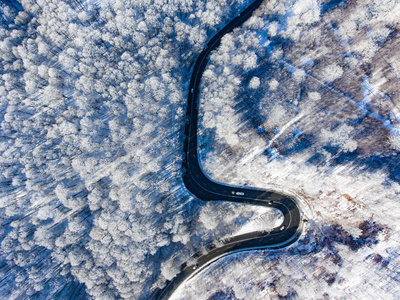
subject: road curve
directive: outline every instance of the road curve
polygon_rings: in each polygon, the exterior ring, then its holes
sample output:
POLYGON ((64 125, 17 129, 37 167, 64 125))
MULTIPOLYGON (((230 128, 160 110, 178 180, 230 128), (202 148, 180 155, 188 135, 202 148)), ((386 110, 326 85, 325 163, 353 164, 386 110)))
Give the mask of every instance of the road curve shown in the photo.
POLYGON ((270 232, 254 232, 233 237, 225 241, 222 247, 214 248, 204 255, 199 254, 195 256, 197 262, 196 266, 183 265, 179 274, 166 284, 164 288, 156 291, 151 295, 151 299, 168 299, 180 284, 197 274, 214 261, 230 253, 254 249, 277 249, 285 247, 295 242, 301 234, 301 214, 295 200, 289 196, 274 192, 256 188, 231 186, 211 180, 203 171, 198 156, 197 137, 199 102, 199 87, 202 75, 208 62, 207 58, 211 51, 218 47, 223 36, 244 23, 261 4, 264 0, 256 0, 215 35, 208 43, 197 59, 191 77, 187 102, 184 149, 185 157, 183 161, 183 181, 189 191, 198 198, 205 201, 213 201, 218 200, 236 202, 264 206, 278 209, 282 212, 284 219, 282 224, 270 232))

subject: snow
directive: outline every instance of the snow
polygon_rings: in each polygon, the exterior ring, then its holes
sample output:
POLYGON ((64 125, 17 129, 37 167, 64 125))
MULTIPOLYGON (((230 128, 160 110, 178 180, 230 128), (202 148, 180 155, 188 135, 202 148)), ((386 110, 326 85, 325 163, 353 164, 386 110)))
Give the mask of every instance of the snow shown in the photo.
POLYGON ((113 298, 146 299, 153 290, 175 275, 177 268, 197 252, 234 229, 227 227, 226 232, 213 234, 204 229, 192 232, 199 220, 199 213, 205 204, 192 198, 185 189, 181 180, 182 128, 184 121, 186 87, 191 63, 206 43, 206 25, 211 35, 246 2, 213 3, 206 8, 206 3, 145 3, 138 1, 39 2, 21 1, 24 12, 19 12, 4 3, 0 4, 0 51, 2 66, 0 77, 0 145, 1 183, 0 196, 2 228, 0 232, 1 254, 1 278, 5 278, 0 289, 3 298, 113 298), (219 24, 204 24, 202 20, 211 10, 219 24), (191 18, 177 6, 188 6, 185 10, 202 16, 191 18))
MULTIPOLYGON (((219 130, 220 122, 202 132, 200 139, 203 168, 215 180, 237 185, 255 186, 289 193, 299 199, 305 218, 309 220, 299 243, 277 253, 259 252, 237 254, 221 259, 177 291, 174 299, 201 299, 228 298, 275 299, 283 297, 304 299, 337 298, 376 298, 395 299, 398 292, 399 234, 399 162, 399 96, 395 91, 399 80, 394 78, 395 67, 394 58, 398 55, 396 38, 391 38, 386 29, 377 34, 385 23, 389 29, 393 15, 387 19, 387 9, 378 7, 372 0, 337 6, 320 18, 318 3, 311 1, 280 1, 264 5, 264 31, 247 29, 237 30, 231 37, 238 45, 231 55, 244 57, 247 50, 242 46, 244 37, 257 36, 262 38, 251 50, 258 54, 258 66, 252 70, 231 69, 231 75, 242 79, 242 84, 237 87, 238 93, 235 98, 228 101, 208 96, 215 84, 208 80, 203 86, 201 103, 203 111, 208 111, 216 101, 234 109, 232 120, 242 120, 241 126, 232 127, 243 142, 239 145, 229 145, 211 132, 219 130), (368 29, 360 29, 359 25, 351 27, 347 16, 364 25, 368 24, 368 29), (255 75, 261 82, 257 89, 248 89, 255 75), (302 17, 311 10, 316 22, 307 22, 302 17), (374 25, 367 15, 368 8, 374 7, 374 25), (271 12, 280 16, 278 20, 269 18, 271 12), (347 35, 340 35, 345 27, 347 35), (290 45, 285 38, 295 42, 290 45)), ((212 69, 217 77, 223 76, 213 59, 207 69, 212 69)))
POLYGON ((329 65, 324 68, 323 73, 322 75, 325 81, 330 82, 342 77, 343 73, 343 72, 342 68, 339 65, 335 64, 331 64, 333 65, 329 65))
MULTIPOLYGON (((279 211, 254 206, 215 202, 201 202, 188 193, 181 179, 182 146, 187 89, 193 62, 210 37, 250 1, 65 1, 39 1, 21 0, 22 12, 4 2, 0 4, 0 220, 0 271, 2 282, 0 293, 4 299, 47 298, 72 299, 147 299, 152 291, 174 277, 183 263, 194 263, 192 256, 232 236, 256 230, 270 230, 282 221, 279 211)), ((200 155, 207 174, 222 182, 277 190, 297 198, 306 220, 304 233, 298 243, 279 251, 249 251, 228 256, 215 262, 173 294, 176 299, 275 299, 280 298, 319 299, 330 298, 395 299, 399 292, 399 208, 400 95, 398 81, 400 71, 397 35, 400 9, 398 1, 346 1, 325 12, 326 1, 303 0, 289 1, 266 1, 247 24, 224 37, 220 47, 211 54, 201 85, 200 155)))
POLYGON ((258 77, 254 77, 250 80, 249 87, 249 88, 254 89, 258 88, 260 85, 260 79, 258 77))
POLYGON ((276 79, 272 79, 269 83, 269 89, 272 91, 276 90, 278 88, 279 84, 279 83, 276 79))

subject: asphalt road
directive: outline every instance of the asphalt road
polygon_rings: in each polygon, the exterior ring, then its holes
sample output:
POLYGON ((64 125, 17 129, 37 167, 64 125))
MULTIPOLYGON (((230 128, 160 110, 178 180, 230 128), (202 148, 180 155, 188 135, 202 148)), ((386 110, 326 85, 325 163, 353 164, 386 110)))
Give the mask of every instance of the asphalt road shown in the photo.
POLYGON ((208 62, 207 58, 211 51, 218 47, 223 36, 244 23, 261 4, 264 0, 256 0, 214 36, 208 43, 197 59, 191 77, 187 102, 187 122, 185 126, 185 137, 184 148, 185 158, 183 162, 183 180, 188 190, 199 199, 206 201, 227 201, 251 204, 275 208, 282 212, 284 219, 281 225, 270 232, 254 232, 233 237, 225 241, 222 247, 211 249, 207 254, 195 256, 197 262, 196 266, 182 266, 181 271, 175 278, 168 282, 164 288, 153 293, 150 299, 168 299, 180 284, 197 274, 214 261, 231 253, 255 249, 277 249, 285 247, 295 242, 301 234, 301 214, 295 200, 289 196, 274 192, 255 188, 231 186, 211 180, 202 170, 198 155, 197 135, 199 102, 199 87, 202 75, 208 62))

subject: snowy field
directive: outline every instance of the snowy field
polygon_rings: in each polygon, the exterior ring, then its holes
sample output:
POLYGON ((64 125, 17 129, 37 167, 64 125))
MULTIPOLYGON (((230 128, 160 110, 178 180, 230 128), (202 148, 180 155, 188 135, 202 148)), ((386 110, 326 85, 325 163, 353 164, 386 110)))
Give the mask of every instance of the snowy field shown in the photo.
MULTIPOLYGON (((205 203, 192 197, 186 190, 181 179, 181 169, 187 88, 193 62, 211 35, 251 2, 242 0, 192 1, 19 0, 20 6, 11 0, 0 3, 0 299, 147 299, 152 291, 174 277, 182 263, 191 262, 191 256, 223 241, 233 235, 260 229, 271 230, 283 217, 276 210, 226 203, 205 203)), ((203 78, 201 104, 200 151, 205 171, 218 181, 273 189, 297 196, 307 221, 301 240, 287 249, 273 252, 255 251, 232 255, 217 261, 174 294, 176 299, 396 299, 400 293, 400 156, 400 20, 400 4, 396 1, 362 1, 268 0, 244 26, 224 38, 220 48, 214 52, 203 78)))

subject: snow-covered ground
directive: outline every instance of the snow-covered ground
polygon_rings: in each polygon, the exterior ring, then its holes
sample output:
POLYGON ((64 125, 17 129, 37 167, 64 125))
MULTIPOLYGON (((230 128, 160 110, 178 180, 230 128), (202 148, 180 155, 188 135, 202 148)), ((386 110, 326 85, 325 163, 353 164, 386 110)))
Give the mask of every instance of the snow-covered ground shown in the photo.
POLYGON ((282 252, 242 254, 222 259, 191 281, 176 294, 176 298, 227 299, 266 299, 284 297, 299 299, 396 299, 399 293, 400 191, 400 139, 399 54, 397 29, 400 25, 397 16, 399 5, 392 1, 385 4, 369 1, 348 2, 335 6, 333 1, 270 1, 240 29, 224 38, 220 48, 211 55, 211 62, 206 69, 202 86, 200 151, 204 169, 214 179, 221 182, 275 189, 296 196, 303 205, 304 217, 310 220, 306 226, 306 233, 298 244, 282 252))
MULTIPOLYGON (((182 142, 187 89, 192 63, 211 35, 250 2, 240 0, 178 1, 20 0, 22 11, 18 11, 10 1, 0 3, 0 219, 0 296, 5 299, 147 299, 151 291, 173 277, 191 256, 232 235, 260 229, 270 230, 282 217, 276 211, 228 203, 204 203, 192 197, 186 190, 181 179, 182 142)), ((283 297, 303 299, 370 298, 394 299, 399 293, 399 229, 400 177, 399 172, 400 58, 398 33, 400 7, 396 1, 276 1, 270 0, 243 27, 226 37, 203 76, 201 150, 205 169, 218 181, 276 189, 297 196, 307 221, 301 240, 286 250, 274 252, 247 252, 227 257, 213 264, 175 294, 178 299, 263 299, 283 297)))

